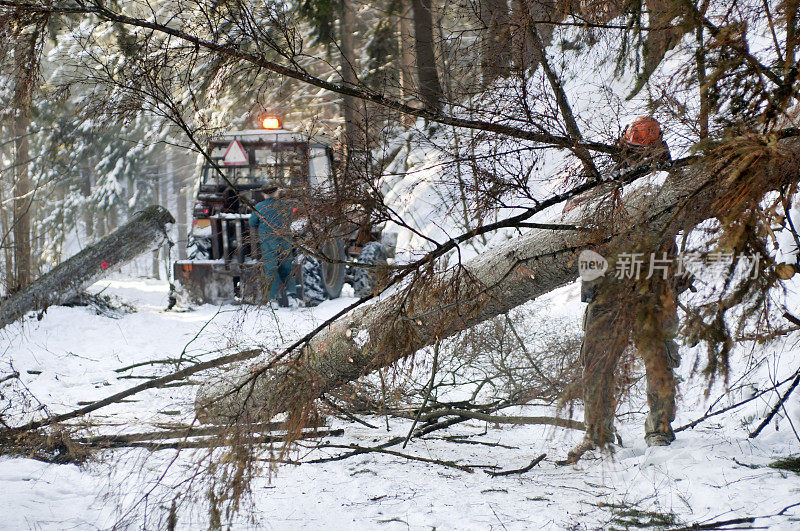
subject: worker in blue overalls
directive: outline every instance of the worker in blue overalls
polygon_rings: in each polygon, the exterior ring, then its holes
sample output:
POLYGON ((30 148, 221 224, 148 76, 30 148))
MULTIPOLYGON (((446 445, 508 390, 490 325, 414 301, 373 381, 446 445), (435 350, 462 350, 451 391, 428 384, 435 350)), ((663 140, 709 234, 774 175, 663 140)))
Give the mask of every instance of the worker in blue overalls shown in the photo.
POLYGON ((255 205, 255 210, 249 218, 249 225, 257 230, 262 254, 261 258, 267 284, 269 288, 269 300, 277 300, 281 306, 288 306, 288 296, 295 296, 296 288, 292 278, 292 245, 289 239, 290 235, 291 212, 286 203, 279 198, 280 194, 278 187, 274 185, 268 185, 263 188, 266 198, 255 205))

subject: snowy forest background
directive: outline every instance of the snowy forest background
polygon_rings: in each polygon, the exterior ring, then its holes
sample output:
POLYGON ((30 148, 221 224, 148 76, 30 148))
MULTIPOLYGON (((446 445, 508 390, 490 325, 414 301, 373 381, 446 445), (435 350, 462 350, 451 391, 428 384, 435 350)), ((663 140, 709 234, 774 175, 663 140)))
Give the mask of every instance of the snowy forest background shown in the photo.
MULTIPOLYGON (((797 296, 798 70, 798 3, 793 0, 466 0, 462 2, 318 0, 256 3, 240 0, 0 1, 0 296, 9 296, 154 203, 175 214, 170 236, 175 245, 142 257, 89 290, 108 296, 109 307, 55 307, 0 329, 2 420, 0 471, 6 527, 283 528, 296 527, 618 528, 709 529, 748 524, 790 529, 797 524, 800 356, 800 300, 797 296), (418 351, 398 355, 374 372, 300 406, 302 422, 260 440, 239 424, 218 432, 197 425, 194 396, 208 373, 170 379, 184 370, 250 351, 260 361, 303 353, 280 349, 328 327, 354 307, 377 308, 399 292, 453 306, 435 280, 539 230, 567 234, 577 228, 562 214, 565 202, 615 172, 622 128, 640 114, 659 118, 674 161, 670 166, 636 168, 627 178, 661 184, 680 177, 721 194, 679 237, 682 252, 762 254, 757 275, 697 273, 696 291, 683 294, 678 439, 670 448, 645 449, 641 434, 646 409, 641 362, 630 352, 621 362, 618 428, 622 443, 613 455, 599 452, 571 467, 556 464, 580 437, 579 349, 583 306, 574 282, 468 329, 448 330, 418 351), (388 291, 371 302, 345 296, 313 308, 189 305, 167 311, 169 261, 184 257, 203 149, 217 133, 248 128, 263 111, 278 114, 288 129, 333 138, 338 168, 349 187, 337 204, 318 203, 323 214, 367 204, 371 222, 398 233, 398 255, 382 281, 388 291), (47 420, 159 377, 168 382, 50 426, 47 420)), ((620 221, 612 208, 581 220, 601 239, 620 221)), ((612 195, 615 202, 642 183, 625 182, 612 195)), ((647 235, 641 223, 625 234, 635 243, 647 235)), ((435 306, 423 313, 427 322, 447 313, 435 306)))
MULTIPOLYGON (((311 0, 292 4, 268 4, 259 8, 233 4, 222 9, 195 2, 134 3, 121 8, 188 17, 218 17, 214 30, 235 44, 263 36, 267 47, 258 51, 269 59, 287 57, 296 70, 407 106, 398 110, 330 92, 261 68, 241 69, 221 54, 188 52, 182 45, 115 21, 93 21, 90 14, 103 5, 57 3, 42 10, 32 6, 38 17, 19 26, 14 20, 14 2, 6 2, 3 101, 2 245, 5 294, 47 270, 70 252, 107 233, 144 206, 159 203, 173 210, 177 221, 174 238, 183 239, 198 169, 197 150, 216 132, 250 126, 256 114, 265 110, 279 114, 291 129, 325 134, 369 153, 368 178, 377 179, 395 155, 401 132, 416 125, 408 110, 439 110, 444 103, 452 107, 445 113, 486 122, 509 121, 511 127, 539 120, 544 127, 575 133, 554 108, 529 108, 520 98, 541 96, 555 107, 553 96, 534 87, 541 82, 536 49, 528 32, 535 26, 545 45, 556 35, 576 57, 591 49, 601 50, 603 69, 617 72, 622 93, 598 95, 586 116, 576 110, 585 137, 592 133, 612 144, 632 115, 655 112, 663 120, 674 144, 686 134, 675 126, 701 126, 650 87, 631 105, 623 102, 640 91, 667 49, 676 44, 679 28, 647 31, 647 14, 655 12, 659 23, 678 12, 669 1, 576 3, 480 1, 432 6, 429 2, 355 3, 311 0), (145 54, 160 45, 168 46, 158 54, 165 65, 149 64, 145 54), (136 86, 128 79, 149 71, 155 78, 136 86), (249 34, 245 23, 265 30, 263 35, 249 34), (617 26, 605 22, 623 14, 617 26)), ((493 146, 496 161, 475 152, 487 137, 479 123, 477 130, 430 138, 432 131, 419 131, 405 138, 406 145, 428 145, 457 173, 476 164, 494 172, 496 163, 509 164, 517 147, 493 146)), ((575 94, 573 105, 584 106, 582 94, 575 94)), ((495 205, 471 217, 491 215, 495 205)), ((568 68, 561 74, 567 84, 571 75, 568 68)), ((570 163, 556 170, 571 172, 570 163)))

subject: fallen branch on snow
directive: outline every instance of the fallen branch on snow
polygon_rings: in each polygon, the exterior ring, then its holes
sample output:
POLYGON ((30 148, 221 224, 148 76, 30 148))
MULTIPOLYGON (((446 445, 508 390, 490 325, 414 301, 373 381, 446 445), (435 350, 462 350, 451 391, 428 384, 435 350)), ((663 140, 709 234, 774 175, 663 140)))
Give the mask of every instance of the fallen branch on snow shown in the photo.
POLYGON ((445 416, 456 416, 468 419, 475 419, 498 424, 535 425, 549 425, 583 431, 585 428, 583 422, 558 417, 538 416, 516 416, 494 415, 474 411, 455 409, 446 409, 433 412, 427 415, 422 420, 429 421, 445 416))
POLYGON ((516 474, 521 474, 529 471, 542 461, 546 456, 546 454, 541 454, 536 458, 532 460, 530 464, 525 467, 519 469, 515 469, 502 471, 491 471, 485 470, 484 472, 489 475, 493 477, 504 476, 516 474))
MULTIPOLYGON (((749 438, 756 438, 760 433, 769 423, 775 415, 782 407, 791 394, 800 383, 800 368, 796 373, 796 374, 792 383, 783 395, 768 414, 754 431, 749 434, 749 438)), ((774 390, 777 386, 773 386, 774 390)))
MULTIPOLYGON (((230 446, 231 442, 226 437, 210 437, 197 440, 183 440, 175 442, 162 443, 143 441, 121 441, 117 442, 109 441, 101 443, 90 443, 86 446, 108 448, 121 448, 125 447, 136 448, 143 448, 151 451, 211 448, 230 446)), ((345 433, 343 429, 334 429, 332 430, 306 430, 297 435, 289 436, 285 434, 273 435, 250 436, 236 442, 236 444, 263 444, 292 441, 302 439, 341 436, 345 433)))
POLYGON ((79 417, 102 408, 108 405, 119 402, 128 397, 136 394, 145 390, 161 387, 170 382, 183 379, 195 373, 254 357, 260 354, 261 350, 247 350, 197 364, 159 378, 153 379, 82 407, 75 410, 36 421, 33 421, 21 426, 9 428, 0 431, 0 439, 18 435, 25 432, 79 417))
MULTIPOLYGON (((474 468, 462 465, 449 461, 435 459, 422 457, 386 449, 379 447, 365 447, 354 444, 346 445, 341 445, 327 444, 321 447, 334 448, 350 449, 354 452, 347 453, 347 457, 369 453, 380 453, 400 457, 411 460, 434 464, 456 469, 470 473, 474 473, 474 468)), ((308 462, 313 463, 325 462, 325 460, 314 460, 308 462)), ((402 442, 406 439, 401 437, 398 442, 402 442)))

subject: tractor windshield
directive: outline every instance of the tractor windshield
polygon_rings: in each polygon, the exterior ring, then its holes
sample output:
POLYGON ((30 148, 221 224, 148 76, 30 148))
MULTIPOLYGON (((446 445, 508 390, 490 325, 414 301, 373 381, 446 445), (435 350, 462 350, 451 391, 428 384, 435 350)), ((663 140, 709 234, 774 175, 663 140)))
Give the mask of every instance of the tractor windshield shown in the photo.
MULTIPOLYGON (((308 145, 304 143, 253 143, 241 142, 240 144, 246 154, 246 161, 239 164, 225 164, 225 155, 232 143, 213 143, 210 156, 230 181, 240 189, 252 189, 259 188, 267 182, 271 182, 283 187, 300 187, 309 183, 309 164, 308 145)), ((203 184, 224 186, 226 184, 212 164, 205 164, 203 171, 203 184)))

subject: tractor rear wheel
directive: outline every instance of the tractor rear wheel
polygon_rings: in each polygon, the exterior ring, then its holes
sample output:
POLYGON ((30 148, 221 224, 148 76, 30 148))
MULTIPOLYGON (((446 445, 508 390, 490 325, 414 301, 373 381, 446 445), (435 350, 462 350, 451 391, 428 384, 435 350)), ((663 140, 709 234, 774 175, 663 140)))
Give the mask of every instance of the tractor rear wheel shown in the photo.
POLYGON ((354 296, 361 298, 372 294, 374 289, 378 274, 377 267, 387 263, 387 254, 383 245, 379 242, 372 241, 365 244, 359 256, 358 262, 371 267, 358 267, 354 268, 353 279, 354 296))

